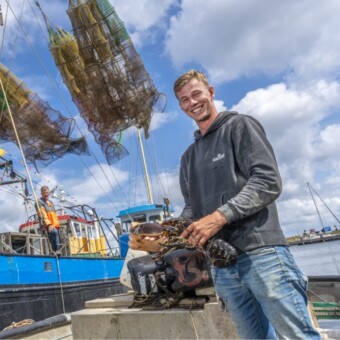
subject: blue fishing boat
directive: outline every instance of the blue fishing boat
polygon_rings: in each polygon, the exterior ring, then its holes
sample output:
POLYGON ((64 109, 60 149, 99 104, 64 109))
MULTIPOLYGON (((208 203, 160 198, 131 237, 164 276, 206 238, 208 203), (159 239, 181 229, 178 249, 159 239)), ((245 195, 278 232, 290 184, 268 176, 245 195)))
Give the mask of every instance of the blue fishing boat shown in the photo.
POLYGON ((104 297, 123 292, 125 289, 119 281, 120 274, 124 260, 120 256, 117 242, 115 247, 109 246, 110 242, 103 232, 103 226, 106 222, 96 220, 95 216, 77 216, 83 207, 70 207, 72 214, 59 215, 60 222, 61 254, 55 254, 51 252, 47 237, 41 233, 37 216, 32 216, 30 221, 20 226, 18 232, 0 233, 0 330, 14 322, 18 322, 25 319, 41 320, 58 314, 70 312, 83 308, 86 301, 95 298, 104 297))
MULTIPOLYGON (((99 221, 90 216, 86 218, 74 215, 66 214, 60 215, 61 255, 51 254, 47 237, 41 234, 38 219, 34 219, 20 226, 19 232, 0 233, 0 330, 13 323, 28 319, 39 321, 55 315, 72 312, 84 308, 85 302, 96 298, 105 297, 126 291, 126 287, 120 283, 120 276, 128 246, 128 232, 123 233, 119 238, 119 247, 117 242, 117 238, 113 237, 115 246, 110 248, 108 240, 103 231, 103 226, 108 222, 103 219, 99 221)), ((137 214, 149 214, 152 210, 152 215, 160 221, 163 217, 164 205, 150 205, 141 210, 142 207, 131 208, 126 210, 130 219, 134 220, 133 210, 137 214)), ((80 206, 70 208, 75 212, 79 211, 80 206)), ((108 228, 114 228, 114 223, 108 228)), ((116 235, 113 231, 112 235, 116 235)))
MULTIPOLYGON (((61 209, 57 211, 60 224, 59 232, 61 248, 58 254, 52 252, 47 236, 41 232, 38 214, 31 215, 27 221, 18 227, 18 232, 0 232, 0 331, 11 324, 27 319, 38 321, 60 314, 69 313, 84 308, 86 301, 124 292, 127 288, 120 281, 120 277, 128 247, 128 233, 131 222, 151 222, 161 221, 168 217, 172 210, 168 204, 147 204, 128 208, 119 212, 119 223, 115 223, 112 218, 108 219, 98 216, 95 209, 86 205, 67 206, 64 201, 61 209)), ((9 185, 19 181, 26 182, 24 177, 13 171, 16 177, 4 183, 9 185)), ((7 162, 4 158, 0 157, 0 165, 7 162)))

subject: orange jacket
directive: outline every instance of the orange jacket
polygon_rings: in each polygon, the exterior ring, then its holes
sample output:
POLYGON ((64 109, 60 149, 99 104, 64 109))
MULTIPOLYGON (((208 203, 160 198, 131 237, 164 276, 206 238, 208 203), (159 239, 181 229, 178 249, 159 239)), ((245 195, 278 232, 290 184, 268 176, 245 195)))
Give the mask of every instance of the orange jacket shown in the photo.
POLYGON ((41 198, 39 201, 39 206, 38 213, 42 220, 42 223, 44 227, 51 225, 57 228, 59 228, 60 225, 58 217, 55 210, 53 202, 49 201, 45 201, 41 198))

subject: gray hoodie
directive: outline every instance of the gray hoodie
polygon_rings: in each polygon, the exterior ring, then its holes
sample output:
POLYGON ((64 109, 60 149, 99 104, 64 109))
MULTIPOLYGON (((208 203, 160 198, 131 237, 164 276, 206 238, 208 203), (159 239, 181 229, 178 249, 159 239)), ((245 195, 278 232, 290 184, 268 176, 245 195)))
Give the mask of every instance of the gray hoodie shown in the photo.
POLYGON ((247 251, 269 245, 286 245, 286 241, 279 223, 277 211, 274 201, 280 195, 282 186, 281 179, 272 147, 267 139, 263 128, 258 121, 251 117, 233 112, 222 112, 217 117, 203 137, 199 131, 195 131, 195 142, 187 148, 181 159, 180 178, 180 184, 185 203, 181 217, 199 219, 218 210, 225 216, 228 222, 215 237, 225 239, 241 251, 247 251))

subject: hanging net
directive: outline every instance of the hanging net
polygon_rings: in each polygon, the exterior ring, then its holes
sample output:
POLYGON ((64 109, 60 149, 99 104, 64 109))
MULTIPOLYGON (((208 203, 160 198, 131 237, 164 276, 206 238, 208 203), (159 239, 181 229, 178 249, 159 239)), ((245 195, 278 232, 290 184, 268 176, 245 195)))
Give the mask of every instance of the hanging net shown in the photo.
POLYGON ((161 96, 156 89, 141 60, 122 22, 111 5, 107 0, 74 1, 70 0, 68 13, 73 29, 74 36, 60 28, 54 28, 43 13, 50 37, 50 49, 56 64, 71 95, 89 129, 105 155, 109 164, 127 154, 127 150, 121 144, 122 131, 131 126, 143 129, 147 138, 153 109, 156 103, 161 105, 160 100, 161 96))
MULTIPOLYGON (((14 122, 25 157, 31 163, 37 168, 41 165, 46 166, 55 160, 63 156, 67 153, 82 154, 88 154, 87 144, 84 138, 75 139, 70 137, 76 122, 72 119, 68 119, 52 108, 36 94, 30 91, 24 83, 20 80, 8 69, 4 65, 0 64, 0 75, 7 97, 8 103, 12 113, 14 122)), ((4 95, 0 88, 0 142, 17 142, 4 95)))

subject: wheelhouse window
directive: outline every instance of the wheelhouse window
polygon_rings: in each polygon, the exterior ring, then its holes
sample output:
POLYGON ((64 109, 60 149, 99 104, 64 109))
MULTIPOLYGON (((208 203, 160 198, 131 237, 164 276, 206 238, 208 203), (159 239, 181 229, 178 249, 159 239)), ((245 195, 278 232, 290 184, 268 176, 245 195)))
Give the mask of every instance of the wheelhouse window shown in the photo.
POLYGON ((92 231, 92 230, 91 226, 87 226, 88 238, 93 238, 92 231))
POLYGON ((122 224, 122 231, 124 232, 128 232, 130 227, 131 221, 132 220, 126 220, 128 221, 123 221, 122 224))
POLYGON ((157 223, 161 221, 161 219, 160 215, 153 215, 149 216, 149 222, 153 223, 157 223))
POLYGON ((87 237, 86 232, 86 226, 82 224, 81 226, 82 236, 84 238, 86 238, 87 237))
POLYGON ((98 232, 96 227, 94 226, 91 227, 92 231, 92 237, 96 239, 97 237, 98 239, 98 232))
POLYGON ((141 215, 137 215, 133 217, 134 222, 143 223, 147 222, 146 221, 146 214, 139 214, 141 215))
POLYGON ((73 226, 74 224, 75 236, 79 238, 80 236, 81 238, 81 233, 80 224, 78 223, 74 223, 73 226))

